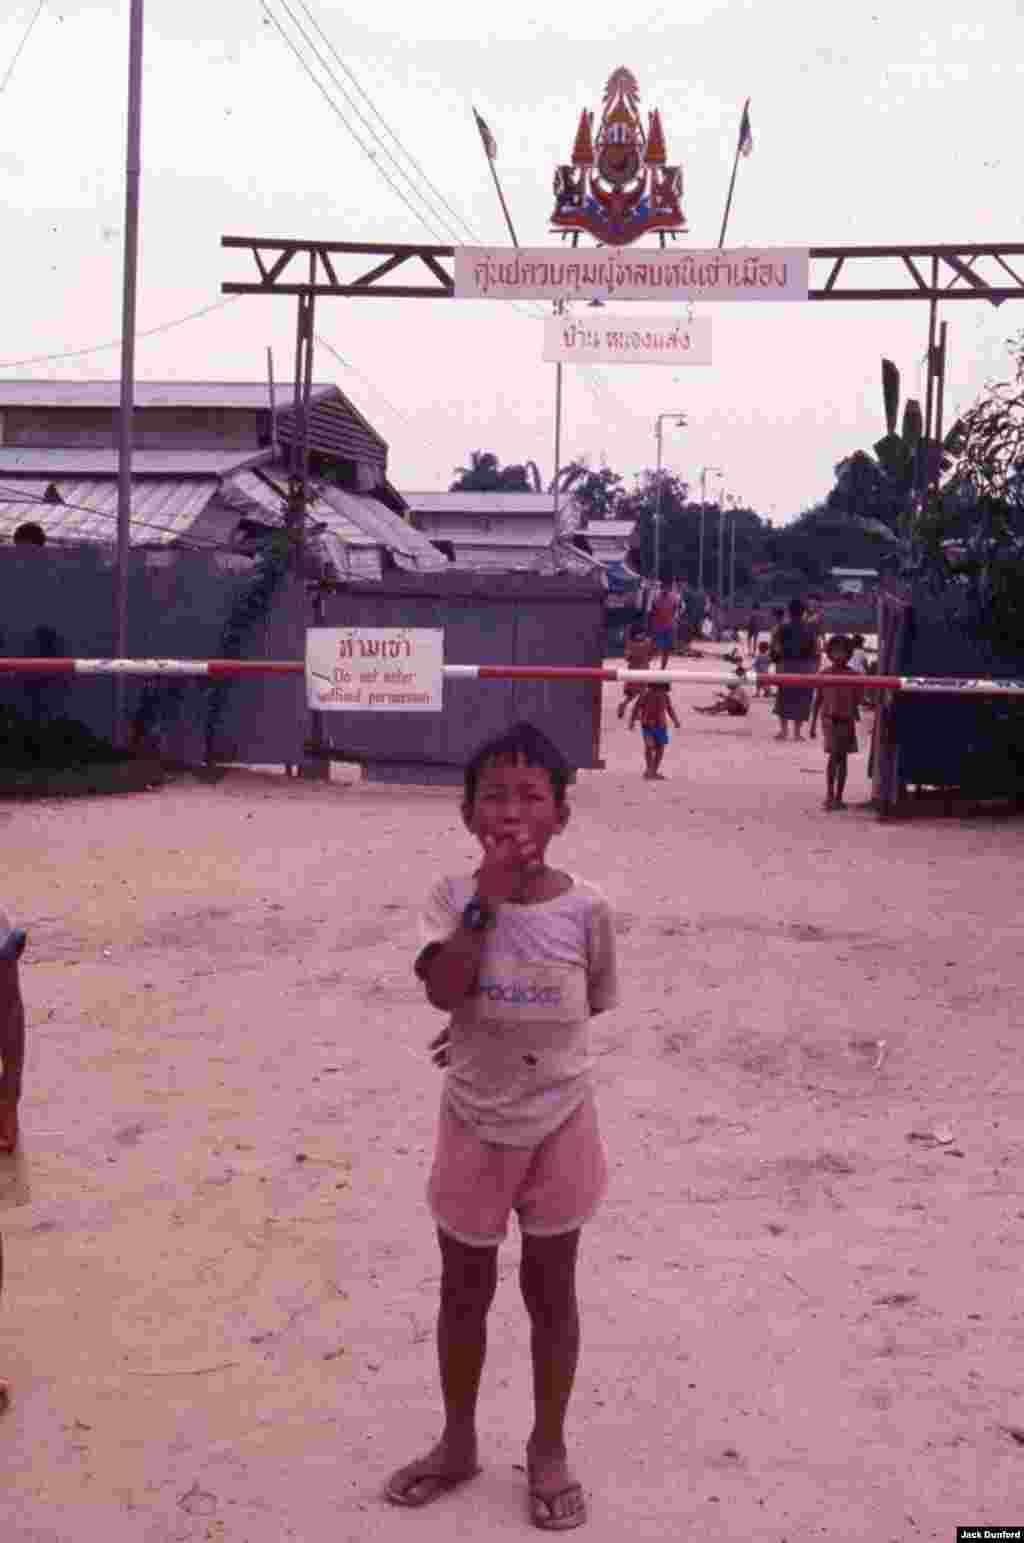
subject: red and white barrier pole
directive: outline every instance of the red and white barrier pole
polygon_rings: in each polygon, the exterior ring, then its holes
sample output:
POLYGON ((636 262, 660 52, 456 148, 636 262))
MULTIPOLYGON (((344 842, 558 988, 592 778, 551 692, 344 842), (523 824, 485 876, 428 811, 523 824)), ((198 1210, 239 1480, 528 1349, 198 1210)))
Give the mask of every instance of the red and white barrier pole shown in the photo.
MULTIPOLYGON (((265 675, 304 675, 305 661, 246 660, 15 658, 0 658, 0 675, 108 675, 225 678, 265 675)), ((753 684, 753 673, 685 672, 666 670, 633 670, 623 667, 492 665, 443 665, 444 679, 571 681, 593 680, 617 683, 731 686, 741 679, 753 684)), ((973 695, 999 697, 1024 697, 1024 679, 963 678, 849 674, 791 674, 774 672, 765 678, 767 684, 798 686, 810 689, 819 686, 840 685, 859 690, 889 690, 912 694, 973 695)))

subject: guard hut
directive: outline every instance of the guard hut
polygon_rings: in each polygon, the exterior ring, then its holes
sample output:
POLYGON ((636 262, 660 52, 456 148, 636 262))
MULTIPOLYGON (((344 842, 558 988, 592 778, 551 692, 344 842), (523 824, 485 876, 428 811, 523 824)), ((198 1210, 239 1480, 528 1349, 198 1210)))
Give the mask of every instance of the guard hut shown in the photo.
MULTIPOLYGON (((934 799, 951 815, 957 804, 971 806, 1011 802, 1019 806, 1024 796, 1024 706, 1020 698, 974 695, 967 697, 895 693, 892 699, 879 705, 873 730, 870 769, 874 804, 880 818, 908 813, 934 799)), ((1024 680, 1024 654, 1000 652, 971 636, 963 587, 954 585, 939 595, 920 581, 909 583, 887 576, 882 581, 878 605, 879 674, 1024 680)))

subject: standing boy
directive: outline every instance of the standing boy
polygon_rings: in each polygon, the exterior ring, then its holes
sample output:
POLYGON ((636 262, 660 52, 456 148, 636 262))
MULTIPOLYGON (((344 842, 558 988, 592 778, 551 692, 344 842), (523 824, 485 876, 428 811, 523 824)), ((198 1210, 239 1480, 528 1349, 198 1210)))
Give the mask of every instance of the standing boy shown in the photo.
MULTIPOLYGON (((848 807, 843 800, 847 776, 849 754, 858 751, 855 724, 859 719, 858 691, 851 685, 820 686, 816 689, 809 736, 815 738, 819 711, 822 719, 824 748, 828 759, 826 765, 827 793, 823 808, 828 811, 843 811, 848 807)), ((854 648, 851 639, 841 634, 829 639, 823 673, 848 676, 854 681, 857 677, 848 664, 854 648)))
POLYGON ((391 1475, 384 1493, 395 1504, 418 1507, 477 1474, 476 1405, 486 1346, 486 1317, 496 1289, 498 1250, 514 1208, 523 1234, 519 1283, 530 1319, 535 1418, 526 1453, 531 1520, 545 1530, 565 1530, 587 1520, 584 1493, 569 1466, 563 1429, 580 1349, 575 1272, 581 1225, 593 1217, 606 1188, 607 1170, 592 1089, 588 1018, 615 1005, 618 991, 611 910, 597 889, 545 862, 548 844, 568 824, 568 766, 554 745, 531 725, 521 724, 479 750, 465 770, 464 822, 483 848, 483 861, 473 874, 439 881, 430 894, 416 970, 432 1005, 452 1016, 430 1045, 434 1063, 447 1069, 427 1200, 437 1225, 443 1263, 437 1338, 445 1413, 444 1434, 428 1455, 391 1475))
MULTIPOLYGON (((19 1136, 17 1111, 20 1098, 25 1042, 25 1020, 18 973, 18 961, 25 945, 25 932, 11 929, 5 915, 0 911, 0 1158, 15 1153, 19 1136)), ((8 1406, 10 1394, 9 1386, 0 1375, 0 1414, 8 1406)), ((2 1237, 0 1240, 0 1291, 2 1291, 3 1269, 2 1237)))
POLYGON ((660 770, 669 739, 667 724, 669 718, 677 728, 681 726, 672 705, 667 684, 653 684, 644 688, 634 705, 630 718, 629 729, 634 728, 639 717, 642 727, 645 761, 645 777, 649 780, 666 780, 660 770))

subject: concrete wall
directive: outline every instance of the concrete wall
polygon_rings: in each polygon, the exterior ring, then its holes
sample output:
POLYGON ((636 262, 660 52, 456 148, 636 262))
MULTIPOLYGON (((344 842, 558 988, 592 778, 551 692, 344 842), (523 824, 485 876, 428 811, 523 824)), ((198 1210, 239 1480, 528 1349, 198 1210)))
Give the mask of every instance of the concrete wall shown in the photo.
MULTIPOLYGON (((589 577, 473 574, 451 570, 429 575, 389 574, 376 585, 347 585, 324 600, 323 626, 406 627, 444 628, 445 663, 602 665, 604 636, 604 593, 589 577)), ((600 758, 600 683, 446 681, 442 714, 333 712, 322 714, 326 744, 341 758, 364 761, 368 779, 451 784, 461 781, 461 769, 480 742, 527 718, 551 737, 575 769, 597 766, 600 758)))
MULTIPOLYGON (((0 547, 0 654, 7 657, 46 653, 74 657, 111 657, 114 653, 114 550, 95 547, 69 549, 0 547), (41 627, 53 629, 49 648, 41 647, 36 632, 41 627)), ((128 609, 128 654, 135 657, 208 658, 221 655, 220 633, 236 598, 252 583, 253 573, 225 571, 215 558, 200 554, 132 552, 130 562, 128 609)), ((218 741, 225 758, 254 762, 299 762, 309 723, 302 676, 242 680, 232 686, 218 741)), ((113 732, 113 678, 52 678, 29 682, 23 677, 0 676, 0 698, 30 712, 72 716, 107 739, 113 732)), ((200 681, 161 682, 165 753, 193 765, 206 757, 206 721, 210 686, 200 681)), ((305 602, 302 586, 292 579, 278 592, 271 617, 248 638, 246 657, 302 659, 304 652, 305 602)), ((133 713, 148 682, 130 677, 125 690, 127 711, 133 713)))

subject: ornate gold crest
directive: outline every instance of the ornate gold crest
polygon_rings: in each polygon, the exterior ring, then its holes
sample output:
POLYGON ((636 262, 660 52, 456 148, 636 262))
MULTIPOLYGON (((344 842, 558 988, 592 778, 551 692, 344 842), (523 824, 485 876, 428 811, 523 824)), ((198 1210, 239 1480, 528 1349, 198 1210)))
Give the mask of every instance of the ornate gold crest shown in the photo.
POLYGON ((651 231, 682 233, 688 228, 681 206, 683 182, 681 167, 667 165, 667 150, 658 110, 650 111, 646 134, 638 111, 640 95, 635 75, 621 66, 612 73, 605 88, 603 113, 597 135, 593 137, 593 112, 582 111, 570 163, 557 167, 554 180, 555 204, 551 225, 560 232, 588 232, 603 244, 628 245, 651 231))

